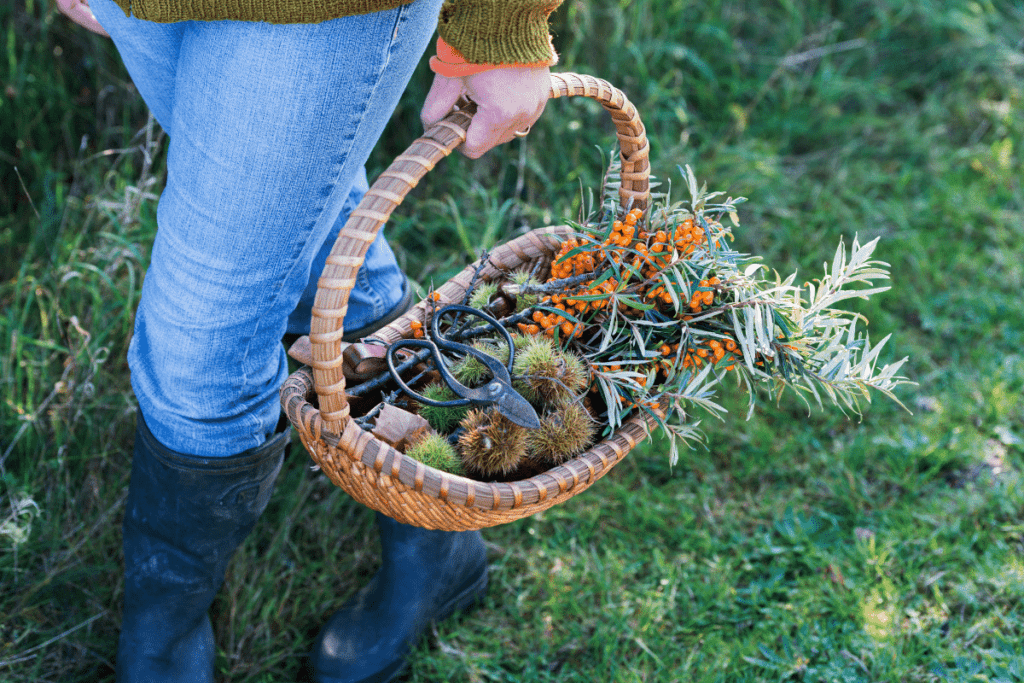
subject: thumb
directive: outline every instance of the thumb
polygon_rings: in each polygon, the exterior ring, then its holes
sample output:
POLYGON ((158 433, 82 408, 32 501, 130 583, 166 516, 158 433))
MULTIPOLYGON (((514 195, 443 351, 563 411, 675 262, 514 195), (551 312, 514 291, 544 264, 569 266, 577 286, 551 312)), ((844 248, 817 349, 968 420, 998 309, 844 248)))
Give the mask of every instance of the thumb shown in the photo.
POLYGON ((469 158, 477 159, 494 147, 511 139, 511 135, 503 136, 507 131, 510 124, 498 113, 494 107, 480 105, 467 132, 466 139, 459 151, 469 158))
POLYGON ((426 98, 421 113, 421 119, 424 129, 428 128, 440 120, 451 111, 463 91, 463 84, 461 79, 449 78, 436 73, 434 80, 426 98))

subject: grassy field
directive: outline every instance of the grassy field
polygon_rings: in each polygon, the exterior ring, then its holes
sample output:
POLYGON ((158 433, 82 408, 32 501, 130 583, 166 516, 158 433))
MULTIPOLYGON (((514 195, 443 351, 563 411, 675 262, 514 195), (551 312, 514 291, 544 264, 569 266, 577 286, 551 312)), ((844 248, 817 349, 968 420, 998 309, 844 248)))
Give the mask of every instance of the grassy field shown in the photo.
MULTIPOLYGON (((1024 9, 1007 1, 739 2, 567 0, 552 22, 561 68, 611 79, 634 100, 649 129, 654 173, 681 188, 677 165, 688 164, 713 188, 747 197, 736 244, 782 271, 816 276, 841 237, 881 238, 878 256, 892 265, 893 289, 860 306, 874 340, 892 332, 887 361, 910 355, 905 371, 919 385, 899 393, 914 415, 878 399, 859 423, 832 411, 808 415, 798 403, 767 405, 748 422, 737 390, 724 423, 705 422, 709 443, 669 467, 663 442, 644 445, 589 492, 544 514, 485 532, 493 562, 491 592, 480 608, 437 627, 412 655, 406 681, 1024 681, 1024 268, 1024 9)), ((0 127, 0 681, 111 681, 121 599, 120 519, 128 481, 134 406, 124 355, 155 226, 155 199, 162 185, 164 141, 106 42, 68 24, 49 3, 0 7, 4 41, 0 127)), ((293 681, 320 623, 375 570, 373 516, 330 485, 299 451, 286 463, 270 507, 237 555, 213 611, 219 677, 226 681, 293 681)), ((487 245, 580 211, 582 188, 597 187, 614 132, 599 105, 557 100, 528 137, 473 162, 454 156, 424 181, 388 228, 392 242, 419 283, 442 282, 487 245), (444 254, 424 264, 413 254, 444 254)), ((372 162, 371 177, 414 138, 430 73, 422 65, 372 162)))

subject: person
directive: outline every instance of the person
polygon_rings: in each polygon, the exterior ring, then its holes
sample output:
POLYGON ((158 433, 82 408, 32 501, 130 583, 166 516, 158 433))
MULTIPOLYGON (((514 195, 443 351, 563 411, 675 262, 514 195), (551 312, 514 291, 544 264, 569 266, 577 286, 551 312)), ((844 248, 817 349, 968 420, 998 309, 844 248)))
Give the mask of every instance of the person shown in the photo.
MULTIPOLYGON (((118 681, 212 681, 215 643, 207 611, 223 580, 226 565, 267 504, 290 437, 281 424, 278 390, 288 371, 283 336, 307 333, 317 278, 337 234, 367 188, 364 165, 437 27, 437 54, 430 62, 436 75, 420 114, 426 127, 441 119, 464 93, 479 105, 461 151, 472 159, 528 130, 543 110, 549 92, 549 67, 555 60, 546 20, 561 0, 254 0, 245 3, 222 0, 57 0, 62 11, 83 26, 112 37, 134 83, 169 138, 166 183, 157 208, 157 231, 127 354, 139 410, 124 525, 125 591, 116 667, 118 681)), ((428 624, 476 601, 486 588, 486 554, 480 532, 450 533, 413 528, 378 515, 383 565, 371 581, 327 621, 316 640, 310 658, 316 679, 325 682, 388 681, 403 668, 407 652, 428 624)), ((371 245, 353 287, 344 324, 347 339, 362 337, 403 312, 410 305, 410 287, 382 233, 371 245)))

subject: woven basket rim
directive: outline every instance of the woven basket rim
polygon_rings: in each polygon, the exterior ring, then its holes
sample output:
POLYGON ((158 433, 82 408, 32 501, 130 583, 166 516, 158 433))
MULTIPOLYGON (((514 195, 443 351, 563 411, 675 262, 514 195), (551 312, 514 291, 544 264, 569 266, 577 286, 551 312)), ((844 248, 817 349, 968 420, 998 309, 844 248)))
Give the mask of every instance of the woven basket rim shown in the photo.
POLYGON ((281 391, 285 400, 297 401, 303 420, 318 440, 345 453, 348 460, 357 460, 380 475, 392 477, 418 492, 434 497, 449 504, 492 510, 509 510, 541 502, 553 495, 569 492, 581 485, 591 484, 621 459, 613 450, 604 455, 595 449, 620 439, 624 448, 623 456, 635 447, 641 438, 647 437, 648 420, 636 414, 629 418, 613 433, 574 458, 528 478, 509 482, 487 482, 433 468, 408 456, 347 420, 345 430, 355 429, 366 436, 358 453, 346 452, 342 445, 345 435, 323 429, 327 423, 320 418, 318 409, 309 401, 312 383, 312 370, 307 366, 303 366, 290 375, 281 391), (438 489, 435 493, 426 485, 430 478, 437 478, 438 489), (466 487, 467 494, 453 496, 462 486, 466 487), (490 495, 482 495, 482 489, 489 491, 490 495))

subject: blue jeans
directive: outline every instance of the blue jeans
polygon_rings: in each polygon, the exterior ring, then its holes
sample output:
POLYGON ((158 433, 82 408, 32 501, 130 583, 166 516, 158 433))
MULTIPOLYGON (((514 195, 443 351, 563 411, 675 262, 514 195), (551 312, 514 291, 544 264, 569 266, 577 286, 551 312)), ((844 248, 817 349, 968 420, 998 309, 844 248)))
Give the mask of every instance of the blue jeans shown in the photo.
MULTIPOLYGON (((287 374, 287 357, 280 341, 285 332, 306 333, 317 278, 339 230, 367 187, 364 166, 434 30, 442 0, 419 0, 396 9, 313 24, 281 25, 231 21, 159 24, 126 17, 111 0, 93 0, 91 7, 116 44, 136 86, 170 139, 167 157, 168 177, 157 210, 158 229, 137 313, 128 358, 139 407, 156 439, 171 450, 206 457, 231 456, 261 445, 274 430, 280 413, 278 390, 287 374)), ((384 316, 401 300, 406 281, 382 235, 371 247, 350 300, 344 328, 354 330, 384 316)))

